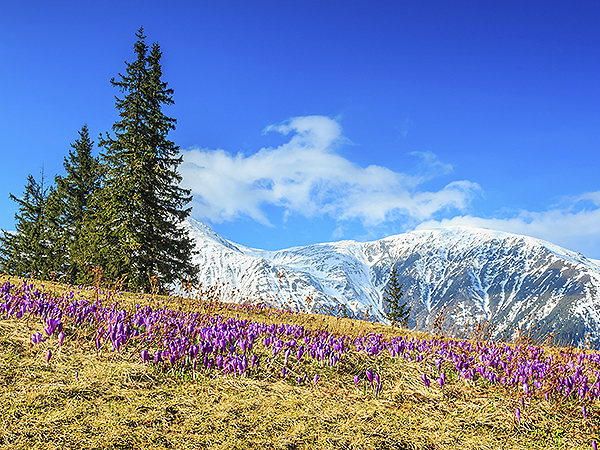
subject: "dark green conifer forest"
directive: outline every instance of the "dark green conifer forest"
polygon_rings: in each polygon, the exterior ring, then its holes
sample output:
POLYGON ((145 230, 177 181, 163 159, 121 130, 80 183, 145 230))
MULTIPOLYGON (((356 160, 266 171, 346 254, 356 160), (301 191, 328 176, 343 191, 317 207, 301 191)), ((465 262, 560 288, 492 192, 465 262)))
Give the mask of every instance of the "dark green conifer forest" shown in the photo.
POLYGON ((47 187, 43 175, 39 182, 30 175, 22 198, 10 197, 20 206, 15 218, 15 232, 0 232, 0 270, 12 275, 56 279, 73 283, 90 283, 100 268, 105 278, 123 281, 123 285, 130 290, 149 290, 154 287, 164 290, 180 279, 194 279, 198 270, 192 263, 193 243, 183 225, 191 210, 187 205, 191 199, 190 191, 178 187, 181 180, 177 167, 183 162, 177 145, 168 139, 168 133, 175 128, 176 120, 164 114, 162 107, 173 104, 173 91, 162 78, 161 51, 159 44, 146 45, 144 31, 141 27, 136 34, 134 49, 135 60, 126 64, 125 73, 109 80, 122 96, 115 96, 119 118, 112 127, 113 134, 101 134, 99 139, 100 155, 95 158, 87 124, 83 126, 64 161, 65 176, 55 176, 55 185, 47 187))

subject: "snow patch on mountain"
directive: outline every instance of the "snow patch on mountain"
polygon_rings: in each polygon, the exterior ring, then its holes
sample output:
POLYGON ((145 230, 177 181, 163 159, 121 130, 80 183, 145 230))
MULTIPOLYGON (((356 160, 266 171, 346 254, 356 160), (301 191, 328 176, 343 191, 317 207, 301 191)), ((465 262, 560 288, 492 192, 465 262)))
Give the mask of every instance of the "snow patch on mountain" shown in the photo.
POLYGON ((370 242, 343 241, 317 244, 274 251, 255 249, 230 242, 200 222, 190 219, 186 224, 199 252, 194 261, 200 266, 200 280, 205 287, 221 283, 231 289, 230 301, 269 301, 315 312, 338 311, 344 306, 357 317, 382 320, 383 305, 382 294, 392 267, 396 267, 404 287, 404 295, 411 307, 410 327, 424 328, 431 325, 438 314, 446 313, 446 324, 462 327, 469 322, 486 320, 495 326, 497 336, 513 327, 531 328, 538 325, 541 333, 560 332, 562 337, 569 342, 581 343, 585 333, 594 342, 599 341, 600 309, 600 262, 542 240, 493 230, 464 227, 454 227, 414 231, 370 242))

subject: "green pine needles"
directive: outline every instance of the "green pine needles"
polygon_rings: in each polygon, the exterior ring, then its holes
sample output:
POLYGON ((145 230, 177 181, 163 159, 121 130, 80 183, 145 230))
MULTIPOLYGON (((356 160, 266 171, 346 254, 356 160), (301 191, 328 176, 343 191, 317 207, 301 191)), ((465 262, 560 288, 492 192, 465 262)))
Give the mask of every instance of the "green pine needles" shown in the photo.
POLYGON ((407 327, 410 314, 410 307, 406 301, 402 301, 403 292, 402 289, 403 285, 399 283, 397 271, 395 267, 392 267, 389 280, 384 290, 383 296, 384 308, 384 317, 390 322, 393 327, 398 326, 407 327))
POLYGON ((195 277, 196 271, 191 262, 193 243, 182 225, 192 208, 183 208, 191 199, 191 191, 177 187, 182 179, 177 170, 183 159, 178 154, 179 148, 166 137, 175 127, 176 120, 165 115, 162 110, 162 105, 171 105, 173 91, 162 79, 161 59, 162 53, 157 42, 150 49, 144 42, 145 37, 140 27, 134 49, 137 59, 127 65, 125 75, 119 74, 120 80, 111 79, 111 84, 126 95, 115 100, 120 119, 113 126, 114 138, 108 135, 101 137, 100 144, 105 150, 103 157, 105 168, 104 187, 98 197, 97 214, 93 235, 102 239, 96 241, 101 264, 113 279, 127 274, 129 288, 149 288, 149 276, 158 275, 158 286, 163 287, 180 278, 195 277))
POLYGON ((40 180, 36 180, 33 175, 29 175, 22 199, 10 194, 10 198, 19 205, 19 209, 15 216, 16 231, 12 233, 2 230, 0 237, 0 263, 4 271, 13 274, 30 277, 47 277, 54 267, 56 262, 56 252, 53 244, 57 237, 52 234, 54 230, 51 224, 51 218, 48 208, 48 198, 52 191, 45 182, 44 172, 42 168, 40 180))
POLYGON ((71 145, 71 149, 63 164, 66 173, 65 177, 55 176, 56 187, 49 199, 49 209, 58 238, 55 245, 61 249, 63 253, 60 264, 55 267, 55 274, 68 280, 75 281, 84 281, 87 277, 92 260, 93 249, 89 247, 89 241, 87 236, 84 232, 86 224, 93 218, 92 198, 99 192, 102 185, 102 174, 99 160, 92 155, 93 146, 94 142, 90 140, 88 128, 85 124, 79 132, 80 138, 71 145))
POLYGON ((87 124, 82 128, 64 163, 66 177, 56 176, 56 188, 46 189, 30 176, 23 200, 10 195, 21 207, 16 217, 16 233, 4 232, 0 239, 0 268, 13 275, 48 277, 50 273, 69 282, 90 283, 94 268, 101 267, 106 278, 124 280, 124 286, 131 290, 149 290, 154 287, 163 290, 179 279, 195 279, 197 268, 192 264, 193 242, 183 224, 192 209, 185 206, 191 201, 191 191, 180 188, 181 177, 177 170, 182 161, 178 146, 168 139, 168 133, 175 128, 176 120, 164 114, 163 106, 173 104, 173 91, 162 78, 160 46, 155 42, 150 48, 145 42, 146 37, 141 27, 136 34, 138 39, 134 46, 135 61, 126 64, 125 73, 109 81, 124 95, 115 99, 120 119, 112 126, 114 135, 100 135, 99 145, 102 150, 99 159, 92 155, 93 143, 90 139, 87 124), (53 251, 61 256, 57 259, 51 255, 53 251))

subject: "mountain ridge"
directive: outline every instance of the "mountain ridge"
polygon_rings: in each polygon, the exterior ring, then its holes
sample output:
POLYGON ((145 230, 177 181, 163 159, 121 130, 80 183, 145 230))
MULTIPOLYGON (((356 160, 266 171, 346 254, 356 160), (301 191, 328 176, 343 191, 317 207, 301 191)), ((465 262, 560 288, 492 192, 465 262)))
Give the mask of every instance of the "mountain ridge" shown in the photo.
POLYGON ((398 270, 400 283, 404 283, 404 296, 412 307, 409 327, 430 328, 438 315, 447 312, 447 323, 462 327, 469 323, 487 321, 495 327, 494 338, 515 328, 528 329, 539 326, 539 333, 560 333, 564 342, 583 345, 585 335, 593 345, 599 343, 600 315, 600 261, 536 238, 487 229, 456 226, 429 230, 416 230, 369 242, 343 241, 314 244, 273 251, 256 249, 233 243, 220 236, 204 224, 191 219, 186 223, 198 251, 194 261, 200 268, 200 280, 205 286, 224 282, 230 290, 230 301, 270 301, 313 312, 325 311, 338 312, 345 306, 355 318, 382 319, 383 304, 381 296, 393 265, 398 270))

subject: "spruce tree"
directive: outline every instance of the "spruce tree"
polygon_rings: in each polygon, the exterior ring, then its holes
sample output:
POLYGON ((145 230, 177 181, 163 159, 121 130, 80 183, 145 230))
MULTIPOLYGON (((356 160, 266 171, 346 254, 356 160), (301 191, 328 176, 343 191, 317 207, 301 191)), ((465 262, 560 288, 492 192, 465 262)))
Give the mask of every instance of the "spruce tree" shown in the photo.
POLYGON ((410 314, 410 307, 406 301, 402 302, 403 291, 402 290, 403 285, 399 283, 397 270, 394 266, 390 273, 390 277, 384 291, 383 297, 384 307, 384 316, 389 321, 394 328, 397 324, 406 328, 410 314))
POLYGON ((178 279, 195 277, 197 270, 192 263, 193 243, 182 224, 192 208, 184 209, 191 199, 191 191, 182 189, 178 186, 182 178, 177 171, 182 159, 175 144, 166 137, 175 127, 176 120, 165 115, 162 110, 163 105, 173 105, 172 91, 162 79, 161 50, 156 42, 150 48, 146 45, 142 27, 136 34, 138 41, 134 44, 135 61, 126 64, 126 74, 119 74, 120 80, 111 79, 111 84, 124 94, 123 98, 116 97, 116 105, 120 118, 113 126, 114 138, 109 135, 101 136, 99 144, 103 147, 102 160, 105 170, 104 186, 95 200, 99 210, 91 235, 95 240, 98 251, 98 261, 108 276, 115 278, 126 275, 128 289, 150 289, 150 276, 158 275, 158 286, 163 289, 178 279))
POLYGON ((84 125, 79 132, 79 138, 72 144, 68 156, 64 158, 65 177, 56 176, 56 189, 49 199, 49 207, 52 211, 51 216, 55 217, 53 224, 57 228, 60 238, 57 244, 65 254, 64 262, 61 268, 62 275, 72 282, 81 282, 88 281, 87 276, 92 260, 90 244, 86 234, 86 226, 91 217, 92 197, 101 189, 101 171, 98 159, 92 155, 93 146, 94 142, 90 139, 88 127, 84 125))
POLYGON ((60 255, 54 245, 56 238, 51 227, 47 200, 53 189, 45 185, 44 173, 42 168, 40 182, 36 180, 33 175, 29 175, 22 199, 10 194, 10 198, 19 205, 19 209, 15 216, 15 223, 16 231, 11 233, 3 230, 0 236, 0 262, 1 270, 16 276, 35 277, 43 279, 48 279, 60 263, 60 255))

